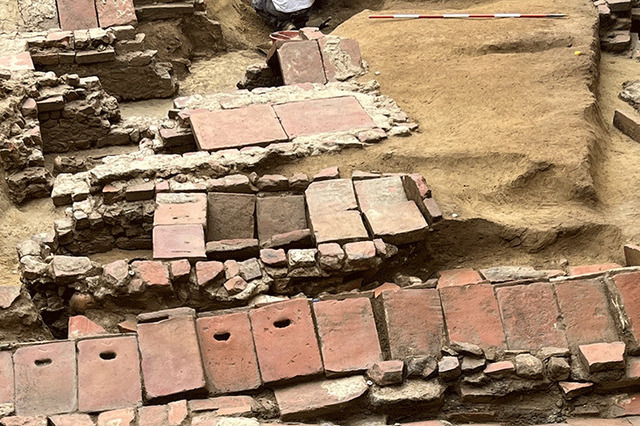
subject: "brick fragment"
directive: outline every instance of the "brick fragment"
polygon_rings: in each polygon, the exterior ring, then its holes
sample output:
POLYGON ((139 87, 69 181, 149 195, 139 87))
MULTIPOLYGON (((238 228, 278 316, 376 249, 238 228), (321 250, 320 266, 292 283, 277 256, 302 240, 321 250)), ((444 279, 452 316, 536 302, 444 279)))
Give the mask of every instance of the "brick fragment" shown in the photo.
POLYGON ((558 384, 564 396, 568 399, 572 399, 578 396, 585 394, 589 392, 593 386, 593 383, 588 382, 584 383, 580 382, 559 382, 558 384))
POLYGON ((569 267, 569 275, 575 276, 576 275, 581 275, 588 274, 597 273, 610 270, 611 269, 615 269, 623 267, 619 264, 613 263, 609 263, 607 264, 602 264, 584 265, 569 267))
POLYGON ((313 307, 326 375, 360 371, 363 371, 383 359, 370 300, 366 298, 352 298, 341 301, 330 300, 314 303, 313 307))
POLYGON ((108 333, 105 329, 91 320, 85 316, 81 315, 78 315, 69 317, 68 324, 68 339, 77 339, 81 337, 88 336, 103 334, 108 333))
POLYGON ((222 396, 205 399, 196 399, 188 401, 188 405, 191 412, 193 413, 205 411, 215 411, 216 416, 249 416, 254 412, 255 402, 253 398, 249 396, 222 396))
POLYGON ((625 361, 624 357, 626 346, 623 342, 613 342, 611 343, 596 343, 585 345, 580 345, 579 349, 581 360, 590 373, 601 371, 625 369, 625 361))
POLYGON ((191 269, 191 265, 189 261, 185 259, 177 260, 169 262, 169 270, 172 283, 184 283, 188 280, 190 273, 191 269))
POLYGON ((400 360, 391 360, 387 361, 381 361, 377 362, 370 367, 367 372, 367 376, 376 384, 380 386, 385 386, 398 384, 402 383, 403 379, 404 362, 400 360))
POLYGON ((374 268, 379 265, 379 260, 376 256, 376 249, 373 241, 363 241, 359 242, 355 242, 344 244, 344 251, 346 259, 346 264, 349 269, 363 269, 374 268))
POLYGON ((449 381, 454 380, 461 375, 461 367, 458 358, 453 356, 444 356, 438 363, 438 369, 439 375, 442 380, 449 381))
POLYGON ((206 243, 206 254, 209 259, 224 260, 231 258, 239 260, 258 256, 260 246, 257 239, 228 239, 230 240, 211 241, 206 243))
POLYGON ((0 404, 13 403, 14 401, 14 367, 11 352, 5 351, 0 351, 0 404))
POLYGON ((287 265, 287 257, 285 251, 282 249, 261 249, 260 252, 260 259, 266 266, 275 267, 282 267, 287 265))
POLYGON ((224 264, 220 262, 216 261, 209 261, 205 262, 197 262, 195 268, 196 278, 196 282, 199 287, 203 288, 223 279, 224 268, 224 264))
POLYGON ((626 266, 640 266, 640 246, 633 244, 627 244, 624 246, 624 250, 625 260, 626 266))
POLYGON ((103 412, 98 415, 97 426, 110 426, 114 425, 123 426, 134 426, 136 414, 134 408, 127 408, 125 409, 121 409, 103 412))
POLYGON ((420 241, 424 239, 428 231, 428 224, 414 201, 407 201, 394 204, 376 205, 363 212, 366 220, 367 226, 372 235, 383 240, 388 243, 398 245, 403 244, 407 244, 420 241))
POLYGON ((273 192, 282 191, 286 191, 288 188, 288 179, 282 175, 278 175, 272 174, 270 175, 264 175, 258 178, 256 182, 256 187, 261 191, 273 192))
POLYGON ((326 180, 331 179, 340 179, 340 172, 337 166, 332 167, 326 168, 321 170, 315 175, 313 177, 312 181, 314 182, 326 180))
POLYGON ((271 304, 251 311, 250 316, 258 360, 263 381, 268 383, 305 376, 319 374, 323 371, 321 358, 310 310, 309 303, 306 299, 295 299, 271 304))
POLYGON ((168 422, 167 413, 167 406, 163 405, 155 405, 151 406, 145 406, 138 408, 138 426, 153 426, 164 425, 168 422))
POLYGON ((137 23, 137 21, 133 0, 102 0, 95 3, 95 7, 97 12, 99 24, 100 27, 105 28, 116 26, 128 25, 137 23))
POLYGON ((171 284, 169 274, 169 269, 165 263, 158 261, 134 261, 131 265, 132 270, 140 277, 145 284, 151 288, 163 288, 171 290, 171 284))
POLYGON ((468 268, 461 268, 457 269, 439 271, 440 277, 438 280, 438 289, 453 286, 462 286, 470 284, 475 284, 484 281, 481 275, 475 270, 468 268))
POLYGON ((188 415, 188 406, 186 400, 177 401, 171 402, 167 405, 168 409, 168 426, 179 426, 183 424, 188 415))
POLYGON ((513 373, 515 373, 515 366, 513 362, 509 361, 501 361, 488 364, 484 370, 484 374, 490 377, 499 379, 507 377, 513 373))
POLYGON ((346 257, 345 253, 338 243, 327 243, 323 244, 318 244, 318 258, 320 265, 323 269, 330 270, 340 270, 344 266, 344 262, 346 257))
POLYGON ((640 272, 634 272, 632 273, 620 274, 613 277, 614 282, 619 292, 624 310, 630 322, 630 330, 634 337, 637 343, 640 341, 640 272))
POLYGON ((95 426, 95 424, 91 418, 88 414, 83 414, 74 413, 70 414, 67 414, 50 416, 49 419, 53 426, 95 426))
POLYGON ((247 281, 240 276, 236 276, 226 281, 223 285, 229 295, 235 295, 240 293, 247 289, 248 285, 247 281))
POLYGON ((2 425, 5 426, 48 426, 47 416, 12 416, 2 418, 2 425))
POLYGON ((151 181, 145 183, 129 186, 125 189, 125 196, 126 200, 131 202, 136 201, 140 201, 153 199, 155 192, 155 182, 151 181))

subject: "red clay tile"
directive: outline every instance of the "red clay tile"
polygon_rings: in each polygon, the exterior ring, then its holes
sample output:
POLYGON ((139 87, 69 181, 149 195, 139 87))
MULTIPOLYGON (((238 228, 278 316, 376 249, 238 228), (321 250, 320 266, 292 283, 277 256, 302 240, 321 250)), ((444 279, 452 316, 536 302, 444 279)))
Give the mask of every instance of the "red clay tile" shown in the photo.
POLYGON ((166 425, 168 421, 168 411, 166 405, 155 405, 153 406, 143 406, 138 409, 138 426, 155 426, 166 425))
POLYGON ((81 315, 77 315, 69 317, 68 326, 68 339, 76 339, 80 337, 96 335, 103 334, 107 333, 105 329, 99 325, 89 319, 85 316, 81 315))
POLYGON ((277 54, 284 84, 289 85, 303 83, 314 83, 325 84, 327 81, 325 75, 322 58, 317 40, 308 40, 285 43, 277 49, 277 54))
POLYGON ((382 205, 387 205, 400 203, 408 201, 401 178, 400 176, 391 176, 382 178, 354 181, 353 184, 360 208, 363 211, 382 205))
POLYGON ((439 271, 440 277, 438 280, 438 288, 454 286, 461 286, 471 284, 479 283, 483 281, 483 279, 477 271, 469 268, 461 268, 457 269, 439 271))
POLYGON ((29 52, 22 52, 20 53, 0 56, 0 69, 6 69, 11 71, 28 70, 34 70, 35 68, 31 56, 29 52))
POLYGON ((95 412, 130 407, 142 403, 142 395, 140 371, 140 361, 138 351, 137 340, 135 336, 122 336, 82 340, 78 342, 78 410, 85 412, 95 412))
POLYGON ((258 360, 263 381, 268 383, 305 376, 318 374, 322 372, 322 363, 308 299, 294 299, 288 301, 271 304, 251 311, 250 316, 258 360))
POLYGON ((229 393, 257 389, 262 383, 258 366, 249 318, 247 312, 239 312, 225 315, 202 317, 196 320, 197 329, 207 382, 207 388, 211 394, 229 393))
POLYGON ((0 404, 7 403, 13 403, 14 399, 14 370, 11 352, 5 351, 0 351, 0 404))
POLYGON ((580 357, 590 373, 609 370, 617 370, 625 368, 625 358, 624 358, 626 346, 623 342, 613 342, 609 343, 596 343, 579 346, 580 357))
POLYGON ((640 272, 634 272, 632 273, 622 274, 616 275, 613 279, 617 288, 620 293, 623 306, 628 318, 630 322, 630 328, 632 333, 635 338, 636 342, 640 342, 640 272))
POLYGON ((601 272, 613 269, 621 268, 622 266, 618 264, 614 263, 607 264, 602 264, 582 265, 571 267, 569 267, 569 275, 579 275, 595 273, 601 272))
POLYGON ((328 375, 332 373, 343 373, 361 371, 365 370, 375 363, 383 359, 370 300, 366 298, 353 298, 341 301, 333 300, 321 301, 313 304, 317 328, 325 371, 328 375))
POLYGON ((199 260, 206 259, 204 230, 202 226, 198 225, 174 225, 170 226, 156 226, 153 230, 153 258, 166 260, 186 258, 190 260, 199 260))
POLYGON ((207 213, 207 198, 206 194, 194 193, 196 194, 190 194, 193 198, 194 202, 178 203, 162 203, 158 204, 154 214, 154 226, 161 225, 175 225, 198 224, 206 227, 207 213))
POLYGON ((132 0, 97 0, 95 4, 99 22, 99 27, 106 28, 113 26, 136 24, 137 20, 134 7, 134 4, 132 0))
POLYGON ((131 265, 132 270, 137 273, 144 283, 148 286, 156 286, 160 287, 165 286, 170 288, 171 282, 170 284, 169 271, 167 265, 159 261, 134 261, 131 265))
POLYGON ((476 344, 482 348, 502 348, 506 346, 498 305, 494 295, 492 284, 474 284, 476 285, 447 287, 439 289, 450 341, 476 344))
POLYGON ((94 28, 99 26, 97 18, 94 0, 56 0, 60 26, 61 30, 77 30, 94 28))

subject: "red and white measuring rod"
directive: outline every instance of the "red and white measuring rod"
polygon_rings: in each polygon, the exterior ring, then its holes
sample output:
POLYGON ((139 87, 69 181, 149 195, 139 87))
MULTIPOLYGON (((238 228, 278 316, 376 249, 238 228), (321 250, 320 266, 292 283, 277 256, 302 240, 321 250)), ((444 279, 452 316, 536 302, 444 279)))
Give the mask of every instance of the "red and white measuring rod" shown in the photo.
POLYGON ((497 13, 493 14, 445 14, 433 15, 411 14, 376 15, 370 15, 368 19, 449 19, 472 18, 563 18, 568 15, 562 14, 530 14, 508 13, 497 13))

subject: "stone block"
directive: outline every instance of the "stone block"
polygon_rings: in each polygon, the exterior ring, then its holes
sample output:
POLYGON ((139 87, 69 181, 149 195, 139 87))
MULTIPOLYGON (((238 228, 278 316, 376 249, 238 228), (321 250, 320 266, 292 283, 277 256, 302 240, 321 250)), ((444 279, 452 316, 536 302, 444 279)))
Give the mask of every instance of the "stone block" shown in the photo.
POLYGON ((475 270, 468 268, 460 268, 456 269, 439 271, 438 289, 454 286, 461 286, 480 283, 484 281, 481 275, 475 270))
POLYGON ((364 371, 383 359, 370 300, 362 297, 342 300, 327 300, 314 303, 313 308, 316 320, 316 324, 326 375, 364 371))
POLYGON ((256 201, 257 229, 260 242, 266 241, 275 235, 301 230, 308 229, 305 208, 305 201, 303 196, 299 195, 291 195, 293 196, 271 197, 259 197, 256 201))
POLYGON ((207 220, 207 194, 193 193, 190 197, 186 198, 187 202, 181 203, 158 203, 154 215, 154 226, 161 225, 173 225, 196 224, 206 226, 207 220))
POLYGON ((378 321, 382 323, 382 328, 388 343, 389 358, 403 360, 410 357, 425 355, 437 356, 440 352, 444 341, 444 329, 443 316, 437 291, 433 289, 417 289, 415 290, 402 290, 394 292, 382 292, 376 299, 376 314, 378 321))
POLYGON ((514 350, 536 350, 545 346, 567 347, 567 341, 563 331, 559 327, 557 322, 560 316, 551 285, 547 283, 536 283, 532 284, 498 288, 497 293, 498 304, 500 308, 508 348, 514 350))
POLYGON ((292 300, 276 303, 252 310, 249 315, 251 322, 259 365, 263 381, 267 383, 320 374, 323 370, 321 358, 308 299, 293 299, 292 300))
POLYGON ((185 258, 191 261, 206 259, 205 242, 204 228, 200 225, 169 225, 165 226, 155 226, 153 230, 153 255, 154 259, 168 260, 185 258))
POLYGON ((136 24, 137 22, 133 0, 99 0, 101 1, 96 1, 95 6, 98 16, 99 26, 103 28, 136 24))
POLYGON ((475 344, 483 348, 505 348, 505 338, 500 317, 500 313, 491 284, 476 284, 467 286, 446 287, 439 290, 447 328, 450 341, 457 342, 465 342, 475 344))
POLYGON ((376 127, 369 114, 362 107, 355 97, 347 96, 345 97, 311 100, 275 105, 273 107, 287 135, 292 139, 300 136, 327 133, 361 130, 376 127))
POLYGON ((190 115, 190 121, 198 149, 212 151, 233 148, 239 148, 247 146, 264 146, 274 142, 285 141, 289 139, 278 119, 274 111, 270 105, 254 105, 242 108, 198 113, 190 115))
POLYGON ((620 110, 616 110, 614 114, 613 122, 614 126, 626 135, 635 141, 640 143, 640 117, 636 111, 628 112, 620 110))
POLYGON ((428 231, 428 224, 413 200, 395 204, 379 205, 363 212, 368 229, 376 238, 380 238, 388 243, 398 245, 411 243, 420 241, 425 239, 428 231))
POLYGON ((71 30, 79 30, 99 27, 98 23, 95 4, 93 0, 56 0, 57 4, 58 16, 61 29, 66 31, 71 30))
POLYGON ((196 320, 198 334, 207 382, 207 388, 211 394, 217 394, 239 392, 258 388, 262 383, 255 350, 249 318, 247 312, 240 312, 223 315, 202 317, 196 320))
POLYGON ((77 345, 78 355, 78 410, 85 412, 95 412, 135 406, 142 403, 142 392, 140 372, 140 361, 138 351, 137 338, 133 336, 124 336, 95 339, 80 340, 77 345))
POLYGON ((254 232, 256 196, 251 194, 208 193, 207 224, 207 241, 216 241, 232 239, 250 239, 254 238, 254 232))
POLYGON ((610 313, 604 286, 600 280, 580 280, 576 281, 568 281, 555 284, 555 291, 560 311, 564 319, 565 333, 570 345, 575 346, 599 342, 611 342, 619 340, 614 321, 610 313))
POLYGON ((184 315, 177 315, 158 313, 157 322, 139 323, 137 329, 140 353, 142 358, 141 365, 146 399, 160 398, 183 393, 203 391, 205 384, 205 380, 193 314, 186 311, 184 315))
POLYGON ((519 354, 515 357, 515 361, 516 373, 518 376, 530 379, 541 379, 543 376, 543 365, 541 360, 534 356, 530 354, 519 354))
POLYGON ((22 416, 58 414, 73 412, 77 407, 76 351, 74 341, 65 341, 22 347, 17 349, 14 354, 15 390, 15 404, 16 414, 22 416))
POLYGON ((596 343, 585 345, 579 345, 579 351, 580 357, 583 363, 590 373, 609 370, 619 370, 625 368, 625 358, 624 358, 626 346, 623 342, 612 342, 610 343, 596 343))
POLYGON ((344 408, 346 404, 350 403, 364 395, 368 389, 365 379, 361 376, 350 377, 299 384, 275 390, 275 396, 280 412, 281 419, 286 421, 309 418, 318 415, 338 411, 344 408))
POLYGON ((400 176, 391 176, 389 177, 354 181, 353 184, 360 208, 363 211, 383 205, 391 205, 409 201, 405 193, 403 182, 400 176))
POLYGON ((289 85, 304 83, 314 83, 325 84, 327 81, 324 70, 322 58, 317 40, 306 40, 286 43, 282 44, 277 50, 277 55, 284 84, 289 85))

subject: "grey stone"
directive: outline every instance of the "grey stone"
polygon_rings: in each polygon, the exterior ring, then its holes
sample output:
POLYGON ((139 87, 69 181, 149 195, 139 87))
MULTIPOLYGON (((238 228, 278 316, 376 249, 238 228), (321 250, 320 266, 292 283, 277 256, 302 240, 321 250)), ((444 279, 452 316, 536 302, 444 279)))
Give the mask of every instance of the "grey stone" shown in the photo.
POLYGON ((542 361, 538 358, 530 354, 520 354, 515 357, 516 374, 521 377, 532 379, 538 379, 542 378, 543 374, 543 366, 542 361))
POLYGON ((436 380, 425 381, 421 380, 407 380, 402 385, 381 387, 377 386, 373 386, 370 390, 369 395, 370 404, 374 407, 380 407, 403 403, 422 403, 420 404, 433 403, 435 404, 442 401, 446 387, 436 380))

